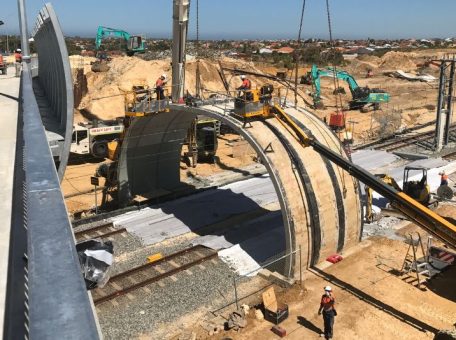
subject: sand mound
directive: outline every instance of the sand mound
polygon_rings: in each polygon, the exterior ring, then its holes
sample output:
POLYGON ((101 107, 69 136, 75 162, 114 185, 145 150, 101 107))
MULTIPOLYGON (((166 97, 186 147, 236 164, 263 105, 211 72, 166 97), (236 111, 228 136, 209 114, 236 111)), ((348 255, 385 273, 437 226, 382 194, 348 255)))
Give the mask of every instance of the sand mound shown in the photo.
MULTIPOLYGON (((146 61, 136 57, 116 57, 110 63, 110 69, 106 72, 95 73, 90 71, 86 72, 87 84, 87 93, 82 99, 78 108, 87 117, 94 117, 105 120, 123 116, 124 112, 124 92, 131 90, 133 85, 147 85, 153 88, 157 79, 162 73, 166 73, 170 80, 171 74, 171 64, 169 59, 146 61)), ((207 90, 206 95, 210 92, 226 93, 219 75, 218 62, 210 60, 200 60, 200 71, 203 88, 207 90)), ((196 81, 196 60, 186 62, 186 71, 185 88, 191 93, 195 93, 196 81)), ((224 57, 222 61, 224 67, 248 70, 254 72, 260 72, 252 63, 224 57)), ((240 78, 227 73, 226 77, 232 91, 241 84, 240 78)), ((263 78, 250 77, 253 87, 258 87, 270 81, 263 78)))
POLYGON ((417 56, 413 53, 408 53, 391 51, 387 53, 382 57, 380 62, 379 67, 384 70, 397 70, 399 69, 405 71, 414 71, 417 67, 414 58, 417 56))
POLYGON ((374 71, 378 68, 378 64, 374 62, 372 62, 361 60, 355 59, 351 61, 351 63, 344 69, 349 73, 354 75, 358 75, 362 74, 364 76, 367 72, 370 69, 374 71))

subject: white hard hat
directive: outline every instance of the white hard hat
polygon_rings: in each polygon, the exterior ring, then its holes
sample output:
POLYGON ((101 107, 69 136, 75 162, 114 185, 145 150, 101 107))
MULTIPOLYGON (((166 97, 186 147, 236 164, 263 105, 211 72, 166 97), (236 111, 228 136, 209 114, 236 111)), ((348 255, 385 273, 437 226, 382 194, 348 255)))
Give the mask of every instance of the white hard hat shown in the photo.
POLYGON ((16 48, 16 52, 21 52, 21 49, 19 47, 17 50, 16 48))
POLYGON ((326 286, 325 285, 324 290, 329 292, 333 290, 332 289, 330 286, 326 286))
POLYGON ((245 75, 241 75, 240 77, 241 79, 245 79, 247 77, 245 75))
POLYGON ((166 79, 167 77, 167 75, 165 74, 163 74, 160 76, 166 79))

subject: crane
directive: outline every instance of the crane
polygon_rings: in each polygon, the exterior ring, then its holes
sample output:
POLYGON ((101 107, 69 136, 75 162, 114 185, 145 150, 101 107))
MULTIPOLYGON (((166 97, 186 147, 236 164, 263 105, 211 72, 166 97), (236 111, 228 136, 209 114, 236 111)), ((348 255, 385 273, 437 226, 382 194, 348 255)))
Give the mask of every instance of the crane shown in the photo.
POLYGON ((276 104, 272 97, 273 88, 272 85, 265 85, 258 89, 251 90, 252 94, 248 96, 251 100, 245 98, 236 98, 234 114, 239 118, 245 120, 260 118, 265 119, 275 117, 280 123, 298 142, 303 147, 311 147, 322 156, 346 171, 352 176, 359 180, 390 201, 392 206, 398 210, 412 221, 429 233, 433 235, 452 248, 456 249, 456 225, 434 212, 411 197, 406 193, 386 183, 359 166, 346 159, 338 153, 332 150, 315 139, 307 135, 297 123, 295 119, 287 114, 280 105, 276 104))
POLYGON ((348 85, 353 99, 349 103, 350 109, 360 109, 366 113, 371 105, 376 109, 380 108, 380 103, 389 102, 390 98, 389 94, 383 90, 375 88, 371 89, 367 87, 360 87, 353 76, 344 71, 336 71, 332 68, 320 69, 314 64, 310 72, 304 78, 301 82, 311 84, 314 86, 315 90, 313 97, 315 107, 322 107, 321 98, 321 94, 320 77, 335 77, 348 83, 348 85))
POLYGON ((140 36, 132 36, 127 32, 122 30, 101 26, 99 26, 97 32, 95 43, 95 49, 99 50, 103 39, 109 36, 112 36, 124 39, 127 43, 126 50, 128 56, 132 56, 135 53, 145 53, 145 48, 144 39, 140 36))

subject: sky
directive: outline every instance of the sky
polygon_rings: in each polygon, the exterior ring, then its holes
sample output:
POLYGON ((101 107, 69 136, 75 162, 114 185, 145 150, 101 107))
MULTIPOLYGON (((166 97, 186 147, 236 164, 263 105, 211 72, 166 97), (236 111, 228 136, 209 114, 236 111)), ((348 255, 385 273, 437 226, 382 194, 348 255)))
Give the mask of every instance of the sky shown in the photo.
MULTIPOLYGON (((456 0, 330 0, 333 37, 343 39, 361 39, 374 38, 378 39, 456 37, 456 0)), ((199 15, 200 39, 260 39, 297 38, 303 0, 199 0, 199 15)), ((72 36, 94 37, 99 25, 122 29, 132 34, 142 34, 150 38, 170 38, 172 29, 172 0, 136 0, 132 1, 118 0, 56 0, 52 2, 65 35, 72 36)), ((306 0, 303 28, 303 37, 328 38, 328 27, 325 0, 306 0)), ((6 23, 0 27, 0 34, 18 34, 17 0, 2 0, 0 19, 6 23)), ((34 0, 25 0, 30 31, 40 8, 44 6, 44 1, 34 0)), ((196 33, 196 0, 191 0, 189 35, 190 39, 194 38, 196 33)))

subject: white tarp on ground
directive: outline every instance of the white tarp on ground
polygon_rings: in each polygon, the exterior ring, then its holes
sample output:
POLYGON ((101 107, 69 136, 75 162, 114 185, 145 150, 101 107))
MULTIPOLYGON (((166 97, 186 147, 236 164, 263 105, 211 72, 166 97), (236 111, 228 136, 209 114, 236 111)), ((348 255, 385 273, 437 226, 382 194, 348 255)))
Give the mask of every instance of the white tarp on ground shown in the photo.
POLYGON ((417 75, 409 73, 407 73, 401 70, 397 70, 397 71, 393 73, 393 76, 411 81, 412 81, 432 82, 437 80, 437 78, 431 75, 425 74, 421 75, 417 75))
POLYGON ((218 252, 219 258, 226 263, 240 276, 255 276, 261 268, 257 262, 245 251, 241 247, 239 244, 237 244, 227 249, 224 249, 218 252))
POLYGON ((204 246, 218 251, 219 250, 229 248, 233 246, 234 245, 230 242, 226 240, 225 236, 211 235, 206 235, 198 237, 196 239, 192 240, 191 244, 194 246, 197 245, 202 245, 204 246))

